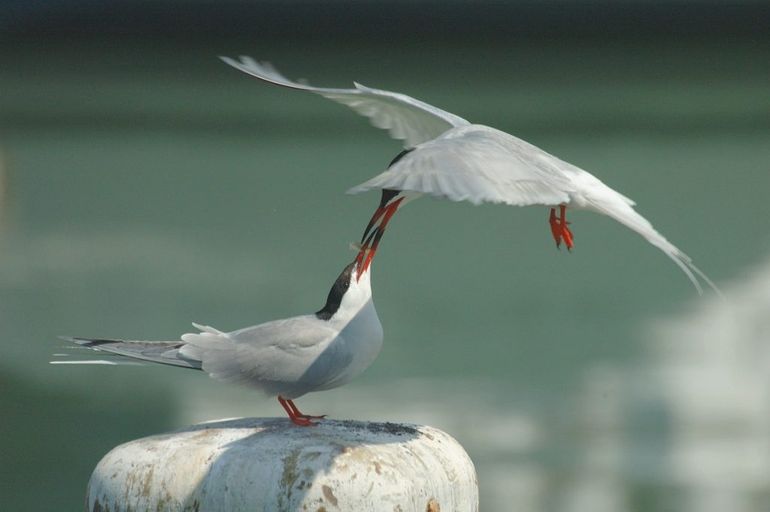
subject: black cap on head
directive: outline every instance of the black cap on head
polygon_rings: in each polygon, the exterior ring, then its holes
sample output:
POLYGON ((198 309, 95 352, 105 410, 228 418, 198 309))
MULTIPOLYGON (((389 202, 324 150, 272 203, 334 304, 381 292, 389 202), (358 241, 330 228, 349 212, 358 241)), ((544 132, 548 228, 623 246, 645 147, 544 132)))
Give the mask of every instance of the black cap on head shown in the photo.
POLYGON ((326 304, 322 309, 315 313, 316 317, 322 320, 328 320, 336 313, 340 306, 343 297, 349 288, 353 271, 357 261, 355 260, 345 267, 334 283, 328 294, 326 304))

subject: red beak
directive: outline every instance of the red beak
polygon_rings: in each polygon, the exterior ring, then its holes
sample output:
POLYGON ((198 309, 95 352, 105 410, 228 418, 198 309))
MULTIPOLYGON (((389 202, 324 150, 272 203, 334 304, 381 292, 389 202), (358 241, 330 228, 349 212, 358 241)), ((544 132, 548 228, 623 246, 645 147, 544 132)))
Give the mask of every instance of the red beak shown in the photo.
POLYGON ((385 212, 387 207, 379 206, 375 211, 373 215, 367 225, 365 229, 361 239, 361 243, 363 244, 365 240, 376 223, 385 212))
POLYGON ((378 207, 369 222, 362 237, 362 244, 356 259, 358 265, 357 280, 369 268, 378 248, 381 239, 388 223, 398 208, 403 198, 399 199, 383 207, 378 207), (379 225, 376 224, 379 220, 379 225))

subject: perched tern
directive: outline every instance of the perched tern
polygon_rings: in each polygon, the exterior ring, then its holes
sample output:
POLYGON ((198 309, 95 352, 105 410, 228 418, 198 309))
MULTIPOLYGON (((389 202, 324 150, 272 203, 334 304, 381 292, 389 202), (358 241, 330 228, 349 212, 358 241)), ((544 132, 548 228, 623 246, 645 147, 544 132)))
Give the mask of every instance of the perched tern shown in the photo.
POLYGON ((570 250, 575 243, 566 216, 567 208, 590 210, 609 216, 642 236, 650 243, 664 252, 688 277, 699 293, 703 292, 698 276, 718 292, 713 282, 695 266, 690 258, 654 229, 651 223, 633 209, 634 201, 612 189, 588 172, 562 160, 512 135, 484 125, 473 124, 458 116, 403 94, 370 88, 355 82, 353 89, 319 88, 289 80, 268 63, 261 63, 242 55, 239 60, 221 56, 223 61, 241 71, 266 82, 289 88, 312 92, 346 105, 368 118, 375 127, 386 129, 393 138, 402 140, 405 148, 384 172, 348 191, 353 194, 378 188, 382 190, 381 201, 362 237, 362 242, 369 240, 375 248, 388 222, 398 208, 423 194, 446 198, 455 201, 502 203, 517 206, 540 205, 550 207, 549 222, 552 235, 558 248, 562 243, 570 250), (374 241, 370 237, 374 226, 378 227, 374 241))
MULTIPOLYGON (((373 303, 370 281, 370 258, 365 257, 366 249, 362 248, 354 261, 345 267, 331 288, 324 307, 314 314, 273 321, 230 332, 223 332, 208 326, 193 324, 200 332, 181 335, 181 341, 134 341, 72 337, 66 339, 85 347, 135 359, 205 371, 214 379, 244 384, 276 397, 294 424, 302 426, 311 426, 323 416, 309 416, 300 412, 293 400, 307 393, 335 388, 348 382, 370 366, 380 351, 383 338, 383 331, 373 303)), ((92 361, 68 361, 66 363, 89 363, 92 361)))

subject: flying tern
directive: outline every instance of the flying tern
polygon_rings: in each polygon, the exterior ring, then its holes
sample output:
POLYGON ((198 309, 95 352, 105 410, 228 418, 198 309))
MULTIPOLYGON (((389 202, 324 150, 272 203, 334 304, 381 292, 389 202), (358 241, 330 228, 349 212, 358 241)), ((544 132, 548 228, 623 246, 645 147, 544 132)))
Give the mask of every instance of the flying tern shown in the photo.
POLYGON ((558 248, 562 243, 570 250, 575 243, 566 214, 568 208, 589 210, 609 216, 639 234, 666 254, 688 277, 700 294, 703 290, 698 277, 718 292, 713 282, 693 264, 692 259, 665 238, 643 217, 634 210, 634 201, 614 190, 588 172, 560 159, 525 141, 495 128, 472 123, 458 116, 403 94, 368 87, 354 81, 354 88, 320 88, 289 80, 268 63, 241 56, 238 60, 227 57, 219 57, 226 63, 241 71, 266 82, 284 87, 311 92, 346 105, 369 119, 375 127, 387 130, 392 137, 403 141, 404 149, 384 172, 347 191, 353 194, 379 188, 382 192, 381 201, 363 235, 362 242, 371 236, 373 227, 377 226, 376 238, 381 237, 388 222, 397 209, 423 194, 479 204, 485 202, 506 204, 516 206, 542 205, 550 208, 549 219, 551 233, 558 248))
MULTIPOLYGON (((230 332, 224 332, 208 326, 193 324, 200 332, 183 334, 180 341, 134 341, 72 337, 67 340, 92 349, 130 358, 203 371, 218 380, 244 384, 276 397, 294 424, 302 426, 316 425, 312 420, 324 417, 302 414, 293 400, 307 393, 335 388, 347 383, 371 365, 381 349, 383 338, 383 331, 373 303, 370 279, 371 258, 366 252, 376 250, 365 244, 353 262, 346 266, 333 285, 323 308, 313 314, 272 321, 230 332)), ((56 363, 93 363, 93 361, 52 361, 56 363)))

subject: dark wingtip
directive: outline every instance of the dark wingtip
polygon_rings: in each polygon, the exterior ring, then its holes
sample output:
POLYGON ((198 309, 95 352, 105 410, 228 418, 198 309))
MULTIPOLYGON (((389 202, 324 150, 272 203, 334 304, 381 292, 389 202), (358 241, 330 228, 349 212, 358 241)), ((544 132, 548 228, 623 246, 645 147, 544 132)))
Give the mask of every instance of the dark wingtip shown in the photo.
POLYGON ((91 347, 106 344, 119 342, 122 340, 108 339, 94 339, 77 337, 67 336, 58 336, 59 339, 77 344, 82 346, 91 347))

